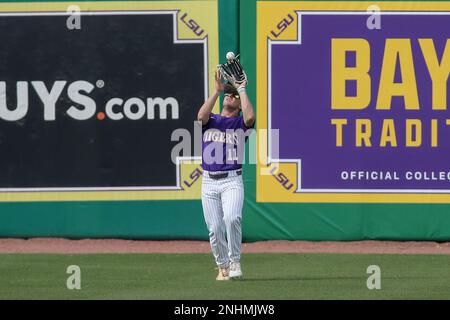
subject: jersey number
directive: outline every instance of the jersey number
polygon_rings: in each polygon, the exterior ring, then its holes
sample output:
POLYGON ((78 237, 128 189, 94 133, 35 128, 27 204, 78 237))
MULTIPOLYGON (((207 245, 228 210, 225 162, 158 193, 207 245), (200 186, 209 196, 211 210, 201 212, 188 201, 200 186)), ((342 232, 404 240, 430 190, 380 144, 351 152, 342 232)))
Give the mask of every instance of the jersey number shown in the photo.
POLYGON ((237 150, 233 148, 234 149, 227 149, 227 160, 230 161, 236 161, 238 160, 237 151, 237 150))

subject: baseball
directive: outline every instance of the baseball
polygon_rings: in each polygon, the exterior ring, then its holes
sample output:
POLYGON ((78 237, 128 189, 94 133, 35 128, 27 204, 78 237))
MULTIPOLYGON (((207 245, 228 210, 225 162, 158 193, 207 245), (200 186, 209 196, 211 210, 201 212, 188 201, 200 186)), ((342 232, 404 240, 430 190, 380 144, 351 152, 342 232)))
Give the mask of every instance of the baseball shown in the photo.
POLYGON ((235 58, 235 54, 232 52, 228 52, 226 55, 227 60, 233 60, 235 58))

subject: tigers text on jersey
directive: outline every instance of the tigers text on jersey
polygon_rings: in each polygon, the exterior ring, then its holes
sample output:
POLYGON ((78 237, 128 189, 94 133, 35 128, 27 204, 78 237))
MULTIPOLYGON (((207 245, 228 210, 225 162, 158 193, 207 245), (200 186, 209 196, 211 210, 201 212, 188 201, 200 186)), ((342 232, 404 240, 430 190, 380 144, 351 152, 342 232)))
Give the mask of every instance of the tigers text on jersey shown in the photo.
POLYGON ((243 156, 243 145, 247 139, 244 134, 250 129, 245 124, 242 116, 234 117, 225 117, 218 114, 211 114, 208 122, 202 126, 202 166, 204 170, 211 171, 225 171, 236 170, 242 168, 243 156))

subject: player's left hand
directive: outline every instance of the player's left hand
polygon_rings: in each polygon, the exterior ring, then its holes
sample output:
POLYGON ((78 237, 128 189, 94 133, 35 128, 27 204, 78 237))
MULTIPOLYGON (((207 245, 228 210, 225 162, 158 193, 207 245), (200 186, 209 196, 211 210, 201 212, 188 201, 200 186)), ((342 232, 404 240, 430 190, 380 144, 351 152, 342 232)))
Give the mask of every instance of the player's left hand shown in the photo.
POLYGON ((247 86, 247 82, 246 80, 244 81, 243 82, 239 84, 240 83, 233 83, 233 86, 237 89, 241 88, 245 88, 247 86))
POLYGON ((238 58, 238 57, 235 58, 225 63, 218 66, 221 72, 225 79, 229 82, 236 88, 241 87, 241 86, 245 81, 246 85, 248 81, 247 76, 238 58))

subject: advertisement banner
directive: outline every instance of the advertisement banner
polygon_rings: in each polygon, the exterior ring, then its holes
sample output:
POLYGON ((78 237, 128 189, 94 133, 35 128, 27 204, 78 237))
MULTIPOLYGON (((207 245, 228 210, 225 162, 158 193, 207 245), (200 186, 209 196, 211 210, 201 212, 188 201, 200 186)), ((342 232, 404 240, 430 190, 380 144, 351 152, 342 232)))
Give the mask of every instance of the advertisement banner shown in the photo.
POLYGON ((257 185, 257 201, 288 202, 450 202, 450 163, 448 159, 450 148, 449 78, 450 68, 450 7, 449 3, 423 2, 382 2, 375 5, 364 2, 257 2, 258 108, 258 129, 268 129, 267 139, 261 149, 267 149, 265 161, 258 166, 257 185), (279 141, 274 139, 269 130, 279 130, 279 141))
POLYGON ((194 124, 197 112, 213 87, 209 75, 218 63, 218 17, 216 1, 172 1, 168 2, 84 2, 75 7, 69 3, 12 3, 0 5, 0 42, 4 44, 0 53, 2 63, 0 67, 0 156, 0 201, 109 200, 199 199, 200 191, 200 154, 172 161, 171 152, 178 141, 172 137, 175 130, 182 129, 194 136, 194 124))

